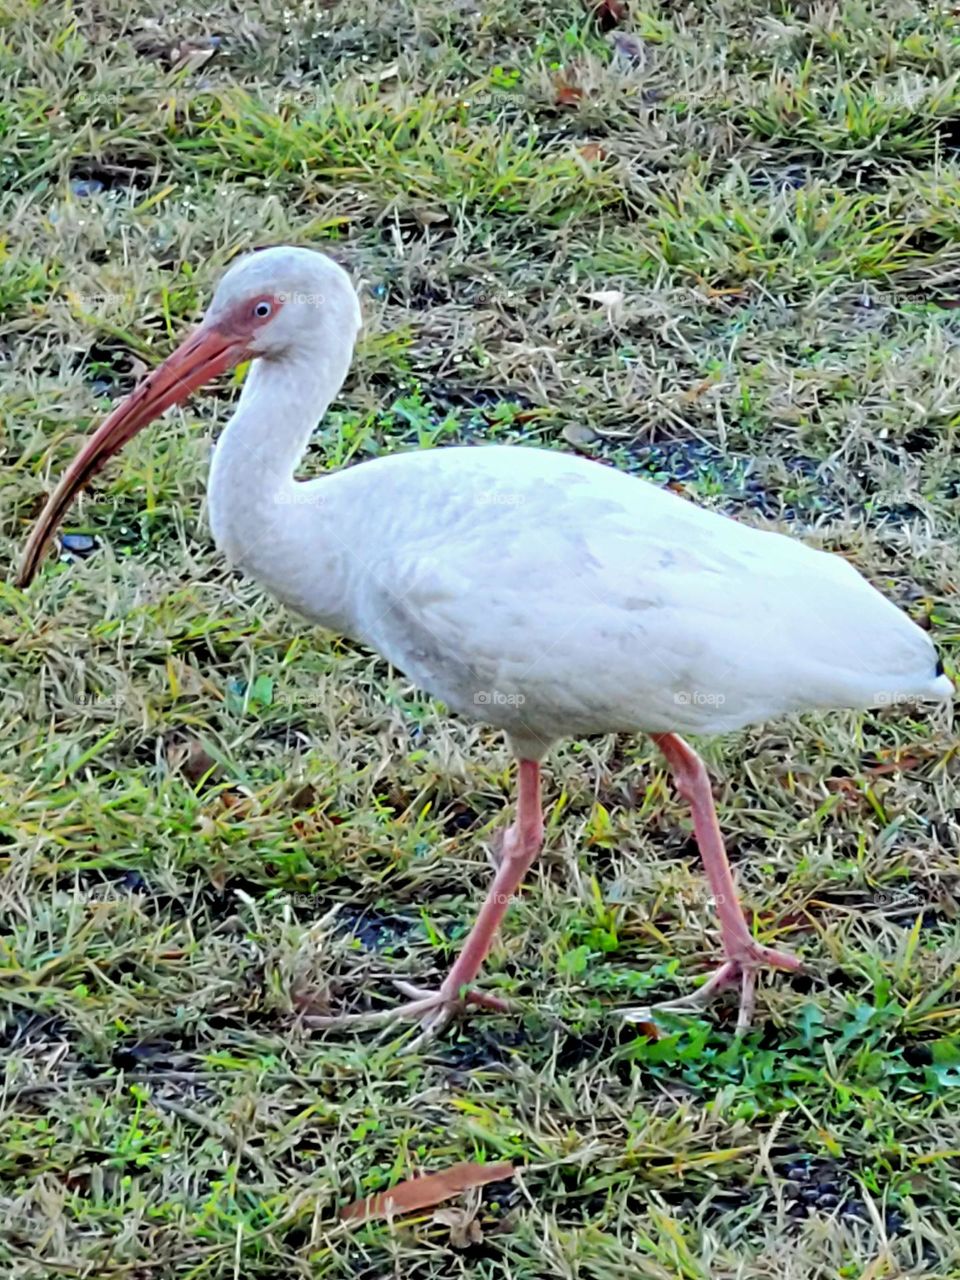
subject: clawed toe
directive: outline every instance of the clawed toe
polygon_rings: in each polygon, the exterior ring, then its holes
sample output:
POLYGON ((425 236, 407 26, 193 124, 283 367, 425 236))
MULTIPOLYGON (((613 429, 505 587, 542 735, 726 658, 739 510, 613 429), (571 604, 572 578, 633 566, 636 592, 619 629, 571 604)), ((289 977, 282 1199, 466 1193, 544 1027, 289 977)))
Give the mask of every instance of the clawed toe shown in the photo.
POLYGON ((751 941, 740 957, 727 959, 697 990, 685 996, 654 1003, 641 1009, 633 1008, 621 1011, 621 1016, 630 1021, 644 1021, 657 1012, 681 1012, 704 1009, 715 995, 738 982, 740 986, 740 998, 736 1034, 743 1034, 751 1025, 755 1008, 757 974, 761 968, 768 967, 793 972, 804 971, 803 963, 790 953, 776 951, 751 941))
POLYGON ((433 1038, 448 1026, 454 1017, 462 1013, 468 1004, 498 1012, 506 1012, 509 1008, 507 1002, 495 996, 473 990, 451 995, 445 984, 435 990, 426 989, 396 978, 392 983, 401 993, 411 998, 405 1003, 395 1007, 371 1011, 330 1015, 307 1015, 304 1019, 305 1024, 314 1029, 385 1027, 400 1021, 419 1021, 420 1033, 406 1049, 408 1053, 433 1038))
POLYGON ((357 1013, 344 1013, 332 1015, 307 1015, 304 1019, 305 1024, 314 1029, 328 1029, 342 1027, 362 1028, 388 1024, 392 1022, 416 1018, 427 1013, 435 1004, 439 993, 423 993, 406 1003, 395 1007, 357 1013))

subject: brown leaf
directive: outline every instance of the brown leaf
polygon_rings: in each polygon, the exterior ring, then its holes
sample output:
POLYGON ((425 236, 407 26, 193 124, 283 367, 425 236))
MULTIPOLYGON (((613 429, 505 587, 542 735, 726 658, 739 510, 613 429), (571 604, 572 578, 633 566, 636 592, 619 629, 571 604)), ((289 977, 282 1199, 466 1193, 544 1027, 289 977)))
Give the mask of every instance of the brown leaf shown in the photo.
POLYGON ((171 771, 181 773, 190 783, 195 784, 209 774, 211 778, 215 776, 218 764, 198 740, 191 737, 186 739, 175 733, 167 737, 164 744, 166 762, 171 771))
POLYGON ((515 1173, 515 1167, 509 1162, 486 1165, 470 1162, 464 1162, 437 1173, 405 1180, 388 1191, 353 1202, 342 1209, 339 1216, 342 1221, 366 1219, 372 1217, 398 1216, 431 1207, 472 1188, 513 1177, 515 1173))
POLYGON ((879 777, 917 767, 921 762, 919 756, 903 755, 894 760, 878 764, 867 769, 866 772, 872 776, 879 777))
POLYGON ((653 1042, 658 1041, 662 1036, 662 1032, 655 1022, 649 1017, 649 1008, 623 1009, 619 1011, 624 1020, 637 1029, 637 1034, 653 1042))
POLYGON ((586 7, 602 31, 608 31, 620 24, 627 15, 628 7, 625 0, 586 0, 586 7))
POLYGON ((290 807, 298 812, 309 809, 315 805, 319 797, 317 790, 311 783, 307 782, 298 787, 296 791, 290 796, 290 807))
POLYGON ((555 81, 555 105, 563 107, 574 107, 578 105, 584 96, 583 89, 562 79, 562 77, 557 77, 555 81))
POLYGON ((600 144, 592 142, 579 147, 579 154, 589 163, 595 163, 601 161, 606 158, 606 152, 600 144))
POLYGON ((229 878, 229 868, 227 864, 223 862, 218 862, 209 870, 208 874, 211 884, 220 892, 222 892, 229 878))

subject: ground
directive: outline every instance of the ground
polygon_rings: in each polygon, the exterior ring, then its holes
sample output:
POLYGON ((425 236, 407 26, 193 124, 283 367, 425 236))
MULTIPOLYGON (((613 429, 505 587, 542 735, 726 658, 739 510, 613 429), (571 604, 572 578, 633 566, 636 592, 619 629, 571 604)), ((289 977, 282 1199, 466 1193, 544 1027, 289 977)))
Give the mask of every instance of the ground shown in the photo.
POLYGON ((1 21, 0 403, 5 584, 0 585, 0 824, 4 1088, 0 1095, 0 1263, 12 1280, 314 1277, 867 1278, 960 1275, 960 958, 957 749, 949 715, 906 704, 776 723, 702 743, 744 898, 758 937, 802 953, 811 972, 764 983, 754 1032, 738 1043, 733 1003, 653 1029, 624 1022, 617 1009, 693 989, 720 951, 688 820, 649 741, 615 738, 563 744, 547 761, 548 846, 489 959, 484 987, 516 1000, 513 1015, 478 1014, 406 1057, 401 1036, 310 1032, 302 1014, 394 999, 390 976, 432 981, 446 969, 483 894, 514 783, 499 736, 456 722, 370 653, 309 628, 219 560, 202 504, 209 449, 235 398, 237 378, 146 432, 70 514, 65 544, 27 593, 8 585, 32 518, 83 434, 195 321, 230 255, 255 244, 297 242, 331 251, 359 282, 367 324, 351 377, 304 463, 304 475, 386 450, 518 438, 581 452, 676 488, 695 501, 838 551, 934 633, 949 670, 956 668, 960 386, 959 9, 885 0, 836 5, 737 0, 585 5, 579 0, 385 0, 382 4, 6 3, 1 21), (398 1223, 338 1224, 346 1201, 461 1160, 510 1160, 518 1179, 484 1189, 473 1240, 428 1210, 398 1223))

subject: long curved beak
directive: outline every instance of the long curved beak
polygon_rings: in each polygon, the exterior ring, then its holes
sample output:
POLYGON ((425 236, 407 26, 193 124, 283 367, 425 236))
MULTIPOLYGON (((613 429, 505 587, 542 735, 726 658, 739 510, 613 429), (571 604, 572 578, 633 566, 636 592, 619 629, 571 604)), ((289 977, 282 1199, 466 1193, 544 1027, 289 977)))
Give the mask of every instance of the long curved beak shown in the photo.
POLYGON ((170 356, 141 382, 132 393, 111 412, 74 458, 48 500, 29 537, 15 584, 25 588, 35 576, 49 542, 75 496, 101 469, 105 463, 142 429, 172 405, 183 401, 194 391, 244 358, 246 352, 236 338, 202 323, 170 356))

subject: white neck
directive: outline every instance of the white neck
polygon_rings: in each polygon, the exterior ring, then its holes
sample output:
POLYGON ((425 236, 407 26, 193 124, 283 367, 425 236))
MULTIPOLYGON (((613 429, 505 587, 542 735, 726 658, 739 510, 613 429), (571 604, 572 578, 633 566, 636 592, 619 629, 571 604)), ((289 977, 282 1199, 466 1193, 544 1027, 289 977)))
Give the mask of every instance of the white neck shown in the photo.
POLYGON ((286 603, 302 609, 308 598, 313 619, 333 626, 341 616, 335 591, 343 545, 332 533, 335 518, 326 501, 319 501, 318 487, 334 489, 335 475, 303 484, 293 478, 313 430, 342 385, 352 356, 352 343, 340 350, 305 351, 279 359, 256 359, 248 373, 236 411, 218 441, 212 461, 208 485, 209 518, 215 542, 227 559, 250 574, 286 603), (318 599, 318 581, 330 583, 330 601, 318 599))

